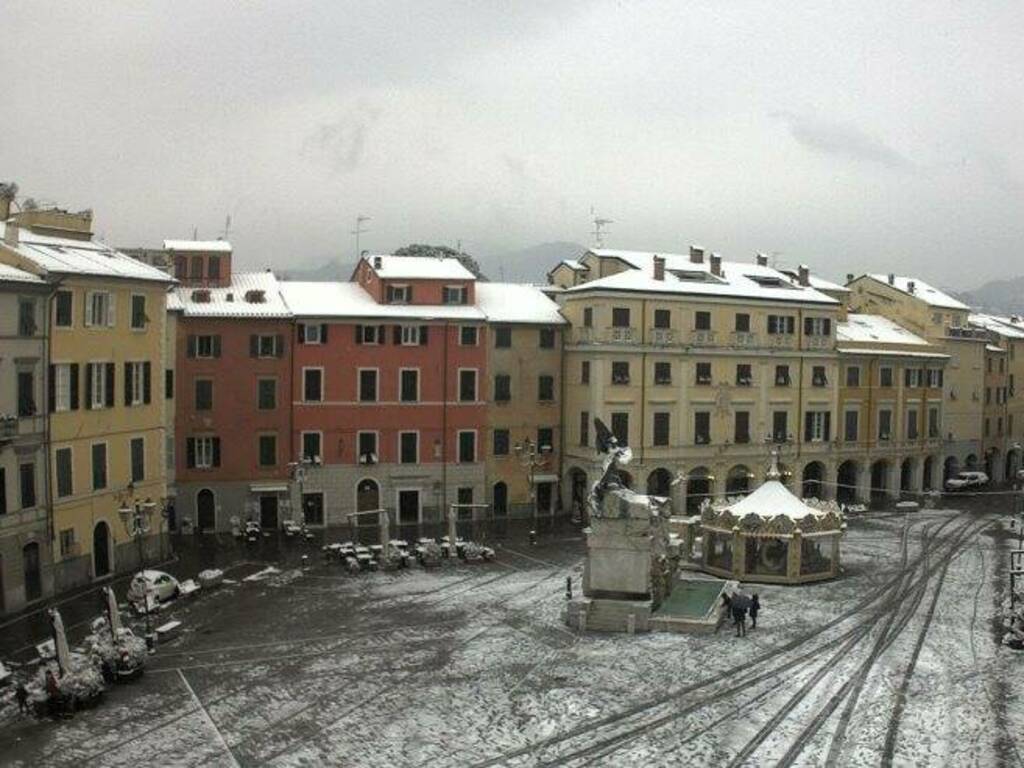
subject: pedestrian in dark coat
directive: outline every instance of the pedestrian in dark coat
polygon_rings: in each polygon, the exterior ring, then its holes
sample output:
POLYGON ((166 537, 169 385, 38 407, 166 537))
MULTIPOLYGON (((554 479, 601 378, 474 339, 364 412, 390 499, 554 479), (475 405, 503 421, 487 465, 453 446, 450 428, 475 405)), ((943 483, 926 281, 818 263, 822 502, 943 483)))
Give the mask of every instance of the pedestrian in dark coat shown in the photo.
POLYGON ((756 630, 757 622, 757 618, 760 608, 759 596, 755 593, 752 597, 750 609, 751 621, 751 628, 756 630))
POLYGON ((16 689, 15 694, 19 709, 19 713, 24 713, 28 711, 28 706, 27 704, 29 696, 28 691, 24 684, 25 683, 19 683, 16 689))
POLYGON ((736 629, 736 637, 745 636, 746 632, 746 609, 740 605, 733 603, 732 608, 732 613, 736 629))

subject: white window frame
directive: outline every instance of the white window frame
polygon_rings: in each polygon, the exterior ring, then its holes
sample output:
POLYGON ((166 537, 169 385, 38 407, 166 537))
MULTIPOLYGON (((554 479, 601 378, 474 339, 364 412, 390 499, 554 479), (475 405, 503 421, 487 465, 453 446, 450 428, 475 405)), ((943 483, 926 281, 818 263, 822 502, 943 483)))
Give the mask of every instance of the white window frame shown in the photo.
POLYGON ((825 431, 824 433, 826 411, 809 411, 811 438, 810 442, 825 442, 825 431))
POLYGON ((277 355, 277 336, 273 334, 257 334, 257 358, 264 359, 275 358, 277 355), (263 343, 265 339, 269 339, 271 350, 269 354, 265 354, 263 348, 263 343))
POLYGON ((401 346, 420 346, 420 325, 401 325, 401 346))
POLYGON ((392 284, 388 286, 387 291, 392 295, 388 303, 391 304, 409 304, 409 284, 392 284), (401 293, 400 299, 397 294, 401 293))
POLYGON ((55 294, 54 298, 54 314, 52 327, 58 329, 69 329, 74 327, 74 316, 76 305, 75 296, 75 292, 68 288, 62 288, 55 293, 67 293, 70 300, 70 307, 69 314, 70 322, 64 325, 57 322, 57 298, 55 294))
POLYGON ((54 408, 55 412, 64 412, 70 410, 71 398, 70 377, 71 363, 54 363, 54 380, 55 402, 54 408))
POLYGON ((319 449, 317 456, 311 458, 317 459, 323 464, 323 454, 324 450, 323 439, 323 432, 319 430, 306 430, 304 431, 300 431, 300 456, 305 457, 305 439, 307 435, 316 435, 317 437, 319 449))
POLYGON ((326 384, 325 370, 323 366, 304 366, 302 369, 302 403, 324 403, 326 384), (310 400, 306 398, 306 380, 307 372, 320 371, 320 400, 310 400))
POLYGON ((843 410, 842 437, 843 442, 859 442, 861 438, 863 423, 860 417, 861 411, 860 407, 848 407, 843 410), (846 435, 846 420, 849 413, 856 413, 857 428, 855 437, 851 439, 846 435))
POLYGON ((895 386, 895 368, 892 366, 879 366, 879 387, 888 386, 895 386), (883 377, 882 371, 887 370, 889 371, 889 378, 891 383, 888 385, 882 385, 883 377))
POLYGON ((214 436, 203 436, 199 437, 194 437, 194 464, 196 469, 209 469, 213 467, 214 445, 214 436))
POLYGON ((419 403, 421 399, 421 378, 420 368, 414 368, 404 367, 399 369, 397 400, 400 403, 419 403), (416 372, 416 392, 414 400, 404 400, 402 397, 402 377, 405 372, 416 372))
POLYGON ((479 371, 475 368, 458 368, 457 387, 458 385, 458 396, 457 401, 461 403, 474 403, 479 402, 480 397, 479 380, 479 371), (474 379, 474 398, 471 400, 463 400, 461 390, 462 374, 465 372, 472 372, 474 379))
POLYGON ((106 409, 106 366, 110 361, 90 361, 88 370, 90 370, 92 375, 91 390, 92 400, 90 404, 92 410, 106 409))
POLYGON ((317 345, 322 344, 322 328, 320 324, 312 323, 310 324, 304 324, 302 343, 306 344, 317 345))
POLYGON ((442 290, 442 303, 446 305, 461 305, 466 303, 467 293, 466 287, 462 285, 445 285, 442 290), (451 301, 453 295, 458 296, 458 301, 451 301))
POLYGON ((382 342, 379 325, 360 325, 360 343, 366 345, 380 345, 382 342))
POLYGON ((86 308, 85 325, 90 328, 103 327, 115 327, 115 304, 114 295, 109 291, 89 291, 86 295, 86 308), (106 316, 97 319, 97 312, 98 308, 106 316))
POLYGON ((144 362, 130 361, 128 363, 130 374, 131 398, 130 406, 143 405, 144 373, 144 362))
POLYGON ((894 408, 890 405, 885 406, 879 406, 876 413, 876 439, 880 442, 891 442, 894 438, 893 430, 894 428, 894 408), (889 413, 889 431, 884 438, 881 429, 881 415, 884 411, 889 413))
POLYGON ((356 369, 357 373, 356 385, 357 383, 356 398, 357 403, 380 403, 380 398, 381 380, 380 369, 375 367, 362 367, 356 369), (372 400, 364 400, 362 396, 362 373, 370 371, 375 372, 374 383, 374 395, 372 400))
POLYGON ((459 346, 471 347, 479 345, 480 331, 479 326, 468 326, 460 326, 459 333, 459 346), (474 340, 472 344, 463 343, 463 338, 462 334, 466 331, 474 331, 474 340))
POLYGON ((420 463, 420 432, 417 430, 403 430, 398 432, 397 443, 397 463, 411 465, 420 463), (415 453, 415 459, 411 462, 404 462, 402 456, 402 437, 409 434, 414 435, 416 444, 415 453))
POLYGON ((356 459, 358 464, 369 466, 377 465, 381 463, 381 454, 380 433, 376 430, 358 430, 356 434, 356 446, 357 454, 356 459), (375 451, 372 451, 373 461, 364 461, 364 454, 361 453, 361 443, 363 435, 373 435, 375 451))
POLYGON ((456 455, 457 463, 461 464, 466 463, 468 464, 477 463, 479 459, 479 447, 476 429, 457 430, 456 455), (466 433, 471 433, 474 437, 473 445, 474 449, 474 456, 472 461, 464 461, 461 454, 461 436, 466 433))
MULTIPOLYGON (((395 490, 395 500, 396 524, 401 525, 401 510, 400 501, 402 492, 415 492, 417 495, 418 511, 418 523, 423 523, 423 510, 424 492, 421 487, 397 487, 395 490)), ((374 481, 378 483, 378 489, 381 490, 379 481, 374 481)), ((358 482, 355 487, 358 489, 358 482)))

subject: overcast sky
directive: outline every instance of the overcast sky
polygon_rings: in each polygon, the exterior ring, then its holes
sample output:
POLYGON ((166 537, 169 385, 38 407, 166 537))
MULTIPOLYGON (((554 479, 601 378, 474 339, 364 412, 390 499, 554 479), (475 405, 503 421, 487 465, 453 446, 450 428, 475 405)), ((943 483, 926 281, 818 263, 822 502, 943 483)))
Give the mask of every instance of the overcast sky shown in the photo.
POLYGON ((25 194, 67 207, 95 209, 97 232, 116 245, 157 245, 164 237, 216 237, 230 213, 236 255, 242 266, 284 266, 354 258, 351 231, 357 213, 373 216, 361 247, 385 251, 409 242, 461 243, 477 256, 556 239, 590 243, 591 206, 615 222, 605 243, 613 247, 673 251, 696 242, 736 260, 763 249, 831 276, 868 270, 913 272, 945 286, 970 288, 990 277, 1024 272, 1017 256, 1024 234, 1024 2, 790 2, 636 2, 327 2, 223 3, 203 2, 10 3, 1 18, 0 180, 16 180, 25 194))

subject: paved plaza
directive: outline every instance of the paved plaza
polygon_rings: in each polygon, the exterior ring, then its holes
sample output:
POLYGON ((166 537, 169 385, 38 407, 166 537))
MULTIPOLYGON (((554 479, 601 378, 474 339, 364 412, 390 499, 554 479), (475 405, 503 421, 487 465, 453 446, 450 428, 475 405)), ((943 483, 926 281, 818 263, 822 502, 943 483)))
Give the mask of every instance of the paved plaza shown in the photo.
MULTIPOLYGON (((844 576, 834 582, 803 587, 755 587, 764 605, 758 628, 740 640, 726 624, 709 636, 579 634, 563 625, 566 575, 579 587, 584 546, 579 532, 549 532, 534 546, 515 536, 497 548, 497 562, 350 576, 312 552, 307 565, 300 561, 302 547, 237 547, 221 555, 233 583, 168 608, 164 618, 181 619, 185 631, 159 648, 142 680, 109 690, 101 706, 61 722, 22 720, 8 702, 0 712, 3 762, 13 765, 290 765, 762 765, 1019 764, 1024 721, 1018 691, 1024 659, 999 645, 993 615, 1006 590, 1008 550, 1016 545, 1002 518, 979 511, 876 515, 851 521, 844 543, 844 576)), ((65 607, 74 641, 97 598, 87 593, 65 607)), ((0 633, 4 658, 19 650, 21 627, 8 625, 0 633)))

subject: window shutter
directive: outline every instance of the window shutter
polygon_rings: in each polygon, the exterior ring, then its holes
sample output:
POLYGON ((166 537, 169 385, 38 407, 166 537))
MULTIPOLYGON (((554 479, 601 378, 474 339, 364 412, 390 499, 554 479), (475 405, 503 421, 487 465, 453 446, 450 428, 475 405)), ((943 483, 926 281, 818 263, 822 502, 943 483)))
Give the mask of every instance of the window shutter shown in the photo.
POLYGON ((93 369, 95 364, 91 363, 87 363, 85 367, 85 409, 92 409, 93 399, 93 369))
POLYGON ((221 336, 218 334, 212 337, 212 349, 214 358, 221 358, 221 336))
POLYGON ((275 336, 275 357, 282 358, 284 354, 285 348, 285 337, 279 334, 275 336))
POLYGON ((107 363, 105 373, 107 391, 106 392, 106 403, 107 407, 113 407, 115 398, 115 363, 107 363))
POLYGON ((196 358, 197 338, 195 334, 190 334, 187 338, 187 358, 196 358))
POLYGON ((379 325, 377 329, 377 343, 381 345, 386 344, 386 325, 379 325))
POLYGON ((363 325, 354 325, 355 333, 355 342, 358 346, 363 343, 363 325))
POLYGON ((109 292, 108 297, 107 314, 106 323, 107 327, 114 327, 116 318, 116 295, 109 292))
POLYGON ((809 336, 813 334, 813 319, 807 316, 804 320, 804 333, 809 336))
POLYGON ((190 437, 186 439, 186 464, 187 468, 195 468, 195 438, 190 437))
POLYGON ((910 378, 911 376, 910 369, 904 369, 904 385, 908 388, 910 385, 910 378))
POLYGON ((55 411, 56 383, 56 366, 50 363, 49 367, 48 390, 48 409, 51 414, 55 411))
POLYGON ((792 316, 787 316, 785 319, 786 330, 788 334, 793 334, 795 331, 795 318, 792 316))
POLYGON ((79 406, 79 366, 76 362, 69 366, 70 370, 69 380, 70 396, 70 410, 77 410, 79 406))
POLYGON ((831 319, 826 317, 823 321, 823 335, 827 336, 831 336, 831 319))
POLYGON ((811 412, 805 412, 805 424, 804 422, 805 429, 804 438, 805 442, 810 442, 812 438, 812 427, 811 412))
POLYGON ((143 401, 146 405, 151 403, 151 361, 146 361, 143 365, 143 401))
POLYGON ((406 286, 406 303, 411 304, 413 303, 413 286, 406 286))
POLYGON ((401 326, 397 325, 393 327, 393 343, 398 346, 401 342, 402 331, 401 326))
POLYGON ((85 292, 84 311, 84 325, 87 327, 92 327, 93 323, 92 310, 92 302, 93 292, 85 292))
POLYGON ((219 467, 221 462, 220 443, 220 437, 213 437, 212 440, 213 453, 212 460, 213 467, 219 467))
POLYGON ((259 339, 258 335, 252 334, 250 336, 250 357, 255 358, 259 356, 259 339))
POLYGON ((325 323, 320 325, 321 337, 321 343, 324 344, 327 342, 328 324, 325 323))
POLYGON ((124 365, 124 403, 126 406, 130 406, 132 402, 132 367, 130 363, 126 362, 124 365))
POLYGON ((299 323, 297 326, 297 336, 299 343, 305 343, 305 324, 299 323))
POLYGON ((419 342, 421 346, 426 346, 428 343, 428 326, 424 325, 420 327, 419 342))
POLYGON ((824 427, 823 434, 825 442, 831 440, 831 412, 826 411, 824 415, 824 427))

